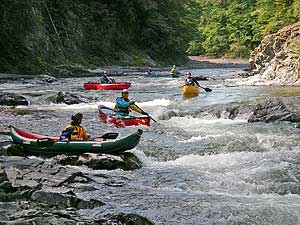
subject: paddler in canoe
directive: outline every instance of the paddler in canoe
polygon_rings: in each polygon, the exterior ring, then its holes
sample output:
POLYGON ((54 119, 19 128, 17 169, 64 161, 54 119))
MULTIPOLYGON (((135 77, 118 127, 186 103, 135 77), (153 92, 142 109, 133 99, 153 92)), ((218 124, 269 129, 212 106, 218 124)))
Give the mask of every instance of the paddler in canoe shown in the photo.
POLYGON ((83 117, 83 114, 79 112, 71 116, 71 123, 65 127, 60 136, 60 140, 63 141, 85 141, 89 139, 90 138, 90 134, 88 134, 84 128, 80 125, 83 117))
POLYGON ((135 105, 135 101, 129 99, 129 93, 127 89, 123 89, 121 95, 122 93, 122 96, 117 98, 114 110, 116 114, 116 115, 123 116, 128 116, 131 110, 135 111, 143 115, 148 115, 148 114, 135 105))
POLYGON ((107 71, 104 71, 101 77, 100 78, 100 82, 103 83, 115 83, 115 80, 111 78, 108 77, 108 75, 107 71))

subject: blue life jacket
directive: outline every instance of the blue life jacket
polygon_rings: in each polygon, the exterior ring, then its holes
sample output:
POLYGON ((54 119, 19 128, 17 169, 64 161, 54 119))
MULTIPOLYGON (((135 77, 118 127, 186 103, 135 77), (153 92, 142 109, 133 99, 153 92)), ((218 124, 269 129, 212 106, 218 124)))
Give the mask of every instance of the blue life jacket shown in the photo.
POLYGON ((128 99, 124 99, 123 97, 119 97, 116 99, 116 103, 115 106, 114 111, 117 112, 124 114, 129 114, 130 110, 129 108, 130 106, 130 100, 128 99))

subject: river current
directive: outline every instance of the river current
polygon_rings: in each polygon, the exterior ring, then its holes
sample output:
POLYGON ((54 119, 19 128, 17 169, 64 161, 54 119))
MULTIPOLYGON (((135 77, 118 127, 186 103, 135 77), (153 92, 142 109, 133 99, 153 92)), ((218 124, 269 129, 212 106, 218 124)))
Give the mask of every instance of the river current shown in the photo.
MULTIPOLYGON (((105 206, 93 210, 94 215, 114 212, 136 213, 152 220, 158 225, 220 225, 232 224, 241 225, 291 225, 300 224, 300 157, 299 152, 300 130, 290 123, 248 123, 244 117, 234 120, 214 118, 210 115, 199 117, 186 116, 162 118, 171 111, 186 113, 217 104, 235 103, 240 104, 253 103, 271 96, 300 95, 300 88, 240 86, 234 85, 239 81, 227 75, 237 69, 199 69, 190 71, 195 75, 209 76, 209 81, 200 81, 202 86, 211 88, 213 92, 207 93, 203 91, 197 97, 185 99, 181 93, 182 78, 147 78, 140 76, 113 77, 118 81, 132 82, 129 97, 135 100, 137 104, 156 119, 158 123, 152 123, 150 127, 141 127, 144 131, 140 144, 132 151, 143 163, 143 168, 133 171, 95 171, 82 167, 83 171, 92 174, 102 173, 114 175, 109 186, 98 187, 99 191, 82 193, 105 202, 105 206)), ((20 94, 30 101, 30 106, 19 106, 14 110, 4 110, 0 112, 0 131, 8 131, 7 126, 11 124, 25 130, 37 133, 57 136, 70 120, 70 116, 76 112, 82 112, 84 116, 82 125, 95 137, 109 131, 120 132, 120 137, 136 131, 137 127, 117 128, 101 123, 97 115, 97 107, 100 103, 113 108, 115 98, 120 95, 120 91, 84 91, 83 82, 97 81, 96 77, 84 78, 62 78, 51 84, 40 83, 37 79, 24 79, 0 83, 0 91, 20 94), (69 105, 51 103, 51 99, 60 91, 66 91, 83 97, 88 103, 69 105)), ((0 140, 8 140, 7 136, 1 134, 0 140)))

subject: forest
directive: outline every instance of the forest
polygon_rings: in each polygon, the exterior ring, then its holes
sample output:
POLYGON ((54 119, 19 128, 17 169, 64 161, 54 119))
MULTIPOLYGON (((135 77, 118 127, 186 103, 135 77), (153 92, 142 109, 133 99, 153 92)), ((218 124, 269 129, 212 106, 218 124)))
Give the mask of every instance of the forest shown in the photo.
POLYGON ((300 0, 196 0, 190 2, 187 6, 190 19, 191 27, 196 28, 190 33, 191 37, 187 50, 188 54, 196 55, 225 56, 229 57, 248 58, 251 51, 258 46, 262 38, 267 35, 276 32, 284 26, 300 21, 300 0))
POLYGON ((186 55, 203 55, 207 56, 248 58, 250 53, 260 42, 263 36, 272 33, 289 24, 299 21, 300 15, 300 0, 294 0, 136 0, 40 0, 5 0, 0 6, 0 72, 15 73, 43 73, 51 70, 54 65, 69 64, 78 64, 90 66, 111 65, 134 66, 183 64, 187 59, 186 55))

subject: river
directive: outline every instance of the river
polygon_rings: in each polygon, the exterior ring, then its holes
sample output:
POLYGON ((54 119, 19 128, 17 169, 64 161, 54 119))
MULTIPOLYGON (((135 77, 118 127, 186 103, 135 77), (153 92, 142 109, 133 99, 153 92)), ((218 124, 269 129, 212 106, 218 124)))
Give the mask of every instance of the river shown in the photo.
MULTIPOLYGON (((300 224, 300 157, 299 150, 300 130, 290 123, 249 123, 242 117, 234 120, 224 119, 217 119, 209 113, 205 116, 162 117, 172 111, 187 114, 204 107, 235 102, 236 104, 252 103, 270 96, 300 95, 300 88, 243 86, 233 85, 239 81, 228 74, 237 69, 199 69, 190 71, 196 75, 203 75, 209 77, 210 81, 200 81, 202 86, 212 88, 213 92, 207 93, 203 91, 195 98, 183 99, 180 87, 183 83, 183 78, 146 78, 139 76, 113 77, 117 80, 131 82, 130 96, 142 108, 156 119, 159 123, 152 123, 150 127, 141 127, 144 131, 140 144, 132 151, 144 163, 140 170, 130 171, 115 170, 100 172, 117 176, 119 180, 112 180, 110 185, 97 187, 98 191, 81 193, 84 195, 91 195, 96 199, 106 202, 105 206, 92 210, 95 215, 113 212, 137 213, 152 220, 158 225, 211 225, 228 224, 244 225, 248 224, 267 225, 300 224)), ((29 106, 20 106, 15 110, 0 111, 0 130, 8 131, 7 126, 11 124, 28 131, 50 135, 58 135, 68 123, 72 114, 79 111, 84 114, 83 125, 94 137, 109 131, 117 131, 123 136, 136 130, 136 126, 118 129, 100 122, 97 115, 97 105, 102 104, 112 107, 115 98, 120 95, 120 91, 83 91, 83 83, 98 79, 94 77, 89 78, 61 78, 51 84, 40 83, 35 79, 14 80, 7 83, 0 83, 0 91, 4 91, 21 94, 31 101, 29 106), (89 102, 73 105, 53 104, 50 99, 60 91, 67 91, 83 97, 89 102)), ((97 175, 98 171, 82 168, 86 172, 97 175)), ((4 140, 8 137, 2 134, 0 140, 4 140)))

